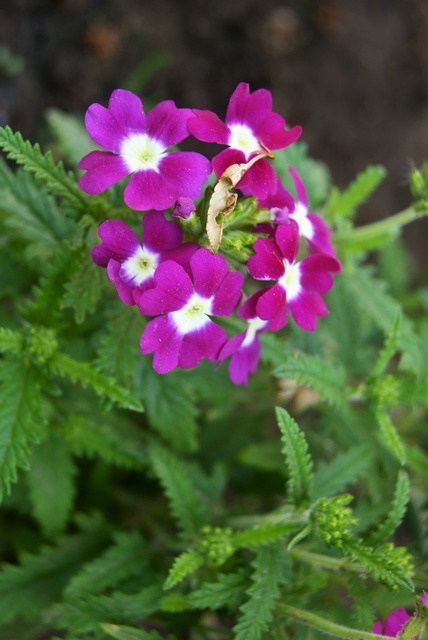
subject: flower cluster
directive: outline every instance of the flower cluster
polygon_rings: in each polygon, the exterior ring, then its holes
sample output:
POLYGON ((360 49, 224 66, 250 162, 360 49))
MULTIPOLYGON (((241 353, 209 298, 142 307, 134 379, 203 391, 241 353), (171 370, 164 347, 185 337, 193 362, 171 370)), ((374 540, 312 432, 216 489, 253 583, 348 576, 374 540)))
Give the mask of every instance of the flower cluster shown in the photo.
POLYGON ((289 168, 296 192, 296 199, 284 188, 272 164, 273 151, 287 147, 299 138, 301 127, 286 128, 284 119, 272 110, 272 98, 269 91, 261 88, 251 94, 247 83, 240 83, 231 97, 224 123, 212 112, 175 107, 174 101, 161 102, 145 115, 140 99, 130 92, 119 89, 113 92, 107 108, 95 103, 88 108, 85 121, 89 137, 106 150, 93 151, 81 160, 79 168, 86 171, 80 179, 80 187, 89 194, 99 194, 129 175, 124 192, 124 203, 132 210, 143 211, 141 243, 135 232, 121 220, 106 220, 97 230, 102 243, 92 249, 92 258, 98 266, 105 268, 121 299, 126 305, 136 305, 143 315, 151 317, 140 339, 141 354, 154 354, 153 367, 159 373, 166 373, 177 367, 185 369, 197 366, 203 358, 219 363, 230 357, 229 374, 234 384, 247 384, 249 374, 256 372, 261 352, 259 337, 265 331, 281 331, 290 316, 305 331, 314 331, 318 320, 328 314, 323 295, 333 286, 333 276, 342 270, 330 239, 330 230, 320 216, 310 212, 304 184, 295 169, 289 168), (239 270, 231 270, 225 256, 209 251, 206 237, 197 224, 189 225, 184 221, 199 216, 197 201, 212 170, 219 181, 230 167, 238 167, 240 174, 235 188, 245 196, 257 199, 259 209, 270 211, 270 221, 251 229, 257 235, 246 269, 252 280, 269 283, 247 297, 236 313, 245 323, 245 330, 231 338, 213 318, 231 315, 243 300, 245 260, 239 270), (228 147, 209 160, 199 153, 178 151, 175 146, 190 135, 206 143, 215 143, 228 147), (306 247, 307 257, 300 258, 302 247, 306 247))

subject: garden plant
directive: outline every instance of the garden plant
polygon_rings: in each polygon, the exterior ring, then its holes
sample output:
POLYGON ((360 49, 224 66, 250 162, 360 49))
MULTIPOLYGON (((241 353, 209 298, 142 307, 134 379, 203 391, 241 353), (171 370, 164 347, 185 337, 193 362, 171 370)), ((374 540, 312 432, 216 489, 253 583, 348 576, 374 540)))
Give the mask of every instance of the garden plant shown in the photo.
POLYGON ((50 137, 43 150, 6 126, 0 129, 0 207, 2 279, 0 285, 0 549, 0 639, 5 640, 206 640, 319 639, 325 634, 344 639, 369 640, 384 635, 428 639, 428 345, 428 287, 401 237, 402 227, 428 214, 428 165, 408 168, 408 208, 361 226, 357 213, 387 175, 383 166, 367 166, 343 191, 334 186, 327 166, 309 156, 301 126, 290 126, 273 110, 271 92, 241 82, 231 96, 224 119, 210 111, 178 107, 169 99, 146 109, 139 96, 123 89, 114 90, 107 105, 91 104, 84 119, 53 109, 46 114, 50 137))

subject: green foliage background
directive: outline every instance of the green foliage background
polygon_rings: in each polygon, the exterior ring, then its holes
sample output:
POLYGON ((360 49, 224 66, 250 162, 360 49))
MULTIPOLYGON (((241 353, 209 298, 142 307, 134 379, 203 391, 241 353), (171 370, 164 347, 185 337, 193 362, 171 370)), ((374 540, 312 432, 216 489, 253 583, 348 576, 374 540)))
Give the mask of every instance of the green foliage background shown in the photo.
MULTIPOLYGON (((141 217, 123 206, 120 187, 93 198, 79 191, 75 164, 91 147, 79 120, 53 110, 48 115, 54 154, 44 152, 7 128, 0 129, 0 145, 12 163, 0 162, 1 279, 0 284, 0 511, 2 567, 0 573, 0 637, 4 640, 108 640, 210 639, 234 637, 238 640, 318 638, 325 619, 369 632, 374 620, 397 608, 414 606, 414 594, 428 587, 428 429, 428 290, 399 239, 401 226, 428 212, 428 168, 411 174, 413 201, 408 210, 381 222, 354 229, 356 212, 386 175, 383 167, 369 167, 343 192, 332 186, 327 167, 309 157, 303 143, 277 153, 275 166, 286 183, 290 163, 299 171, 307 186, 311 205, 332 225, 343 269, 327 299, 330 312, 313 334, 304 333, 290 322, 280 334, 263 335, 263 363, 247 388, 232 386, 224 364, 217 372, 210 365, 160 376, 152 370, 150 358, 139 355, 139 338, 146 323, 135 308, 123 306, 105 273, 92 263, 89 250, 96 244, 98 224, 108 218, 121 218, 138 230, 141 217), (313 612, 304 625, 298 623, 301 610, 313 612)), ((227 221, 221 251, 239 267, 252 250, 252 224, 263 216, 249 198, 241 202, 227 221)), ((225 328, 236 332, 238 320, 226 320, 225 328)))

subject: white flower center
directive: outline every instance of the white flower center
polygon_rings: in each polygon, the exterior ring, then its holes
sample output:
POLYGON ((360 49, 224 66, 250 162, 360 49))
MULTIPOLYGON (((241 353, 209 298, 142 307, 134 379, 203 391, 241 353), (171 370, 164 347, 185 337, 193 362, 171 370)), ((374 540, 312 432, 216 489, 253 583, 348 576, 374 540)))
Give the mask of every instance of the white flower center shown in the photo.
POLYGON ((308 218, 308 210, 306 206, 302 203, 298 202, 296 206, 294 211, 288 216, 292 219, 298 224, 300 234, 304 237, 311 240, 314 232, 313 226, 311 222, 308 218))
POLYGON ((153 276, 158 265, 159 261, 159 255, 149 251, 145 248, 139 247, 135 254, 122 263, 120 275, 127 284, 134 286, 138 286, 143 282, 153 276))
POLYGON ((263 328, 268 324, 268 321, 263 320, 259 318, 255 318, 248 321, 248 328, 244 339, 241 345, 241 348, 249 346, 253 342, 258 331, 263 328))
POLYGON ((170 314, 179 332, 183 335, 202 328, 209 320, 208 316, 212 313, 212 302, 213 298, 205 298, 196 293, 194 293, 184 307, 170 314))
POLYGON ((154 138, 152 138, 145 133, 135 133, 127 137, 122 143, 120 151, 120 155, 125 161, 130 172, 151 169, 157 171, 160 159, 165 149, 164 145, 154 138))
POLYGON ((287 300, 290 300, 298 296, 302 288, 300 284, 300 267, 299 263, 295 264, 291 264, 286 260, 284 259, 285 274, 280 278, 279 283, 285 289, 286 293, 287 300))
POLYGON ((243 124, 236 123, 229 126, 231 133, 229 138, 228 145, 243 152, 248 160, 250 155, 260 149, 261 145, 260 144, 249 127, 243 124))

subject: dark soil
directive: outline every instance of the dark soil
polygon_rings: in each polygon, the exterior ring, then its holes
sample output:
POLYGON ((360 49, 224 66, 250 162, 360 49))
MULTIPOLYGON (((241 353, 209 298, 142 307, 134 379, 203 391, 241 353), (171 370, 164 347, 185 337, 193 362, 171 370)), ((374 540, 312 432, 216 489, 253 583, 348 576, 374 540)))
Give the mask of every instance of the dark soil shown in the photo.
MULTIPOLYGON (((275 109, 291 124, 303 124, 303 138, 309 145, 312 155, 327 162, 338 185, 343 187, 368 163, 383 163, 390 175, 370 206, 363 208, 362 221, 385 216, 406 206, 409 200, 407 177, 411 165, 420 165, 428 155, 428 0, 420 0, 216 0, 1 0, 0 17, 1 50, 0 55, 0 124, 10 124, 32 140, 44 138, 43 112, 50 105, 82 115, 90 102, 106 102, 113 88, 130 87, 143 98, 174 99, 179 106, 213 109, 223 116, 231 93, 239 81, 249 81, 252 90, 264 86, 273 92, 275 109), (14 69, 7 57, 11 53, 24 59, 24 70, 19 72, 19 59, 14 69), (151 66, 160 66, 146 83, 151 66)), ((405 232, 417 258, 426 260, 425 238, 428 227, 424 220, 405 232)))

